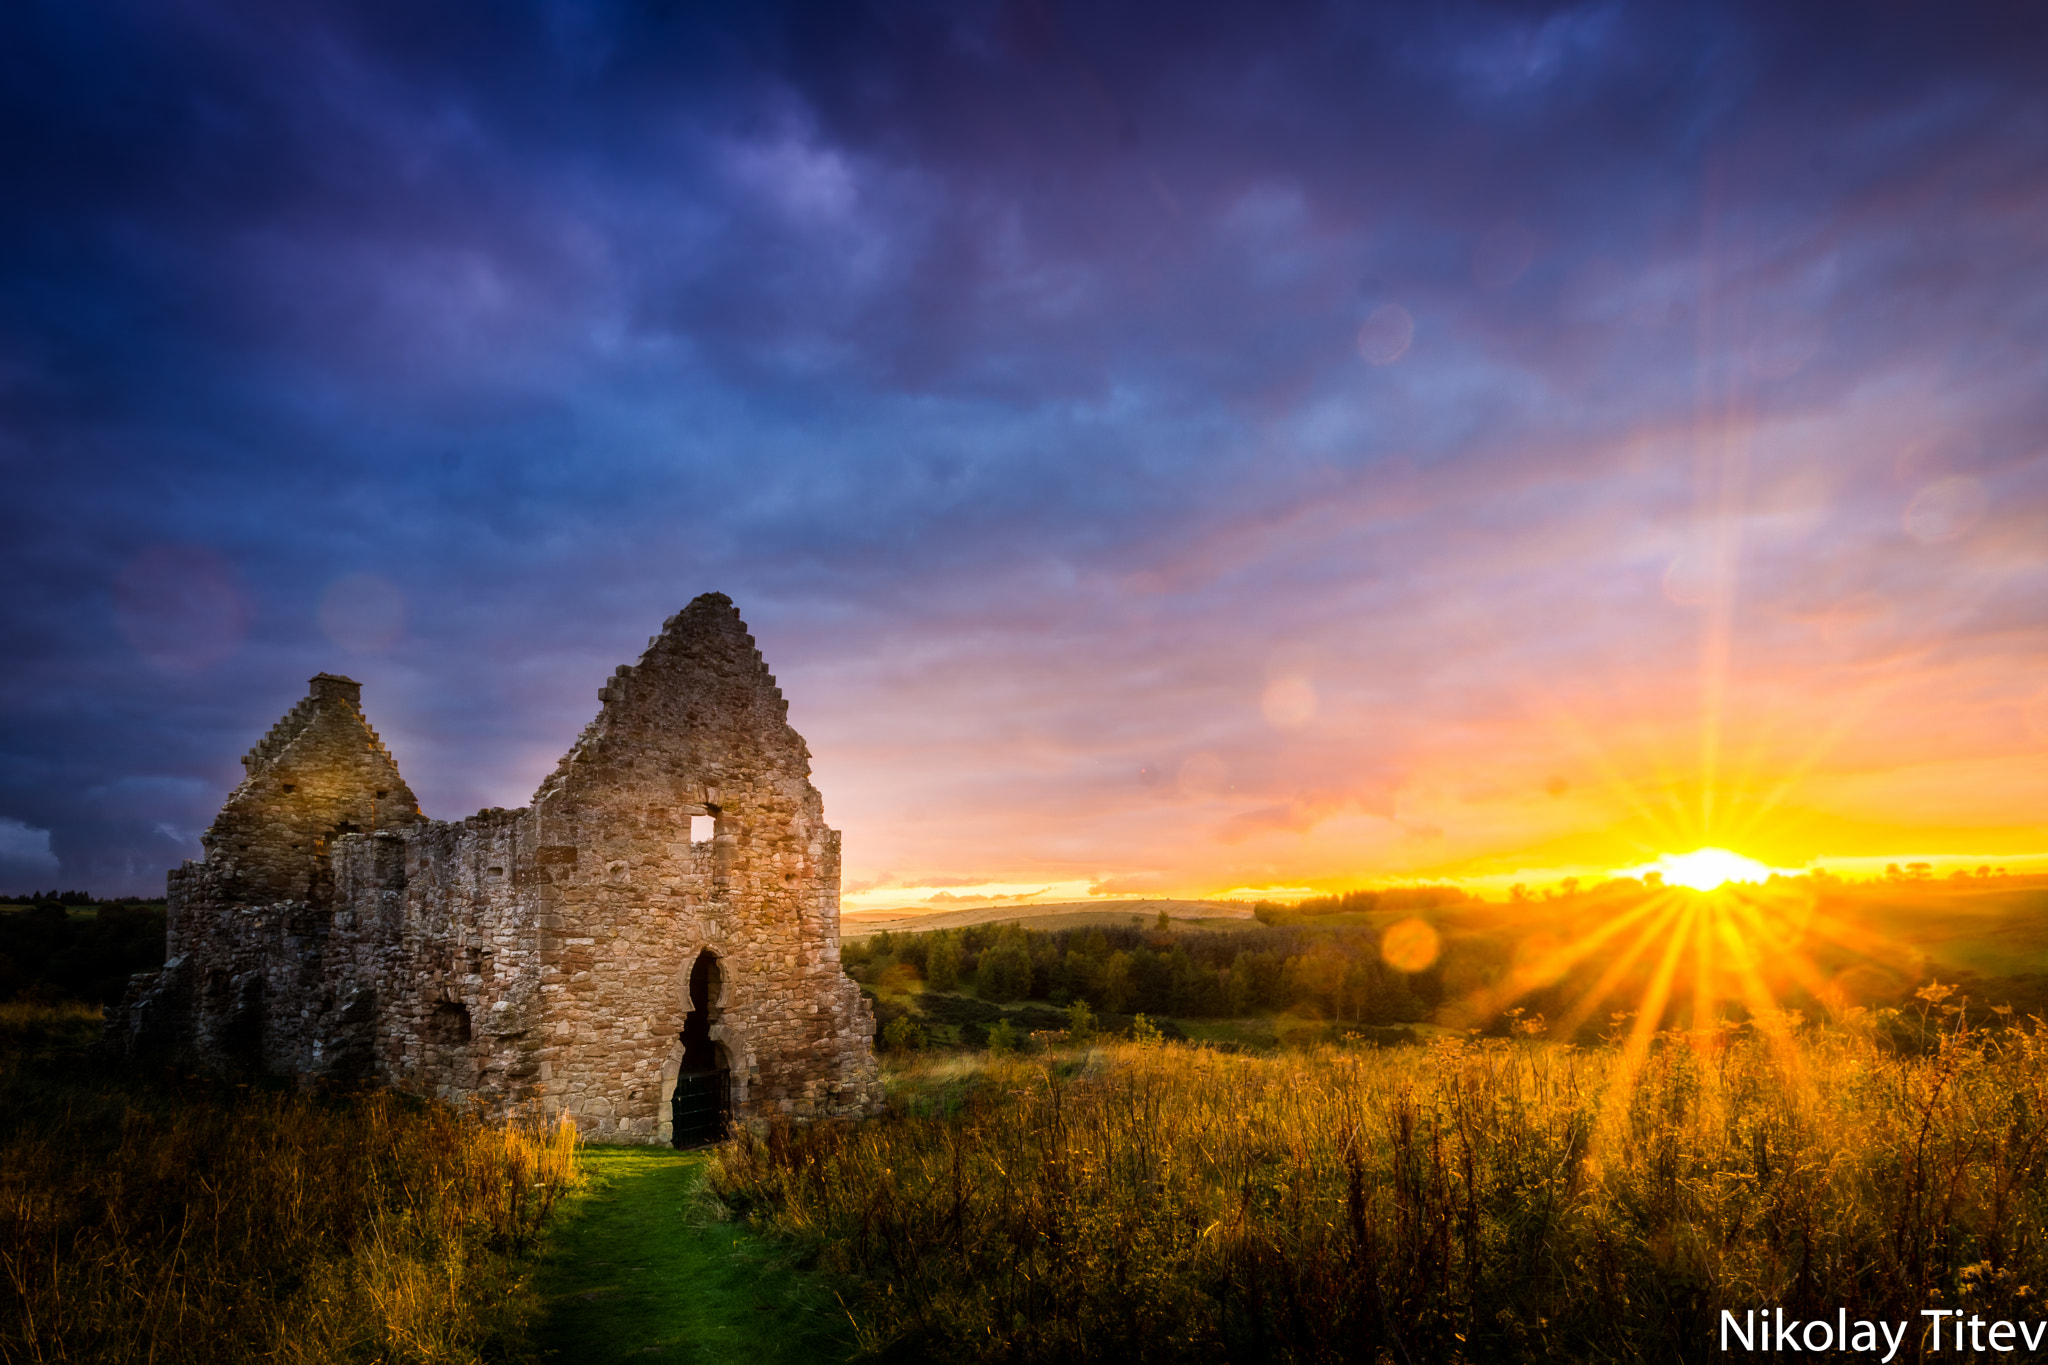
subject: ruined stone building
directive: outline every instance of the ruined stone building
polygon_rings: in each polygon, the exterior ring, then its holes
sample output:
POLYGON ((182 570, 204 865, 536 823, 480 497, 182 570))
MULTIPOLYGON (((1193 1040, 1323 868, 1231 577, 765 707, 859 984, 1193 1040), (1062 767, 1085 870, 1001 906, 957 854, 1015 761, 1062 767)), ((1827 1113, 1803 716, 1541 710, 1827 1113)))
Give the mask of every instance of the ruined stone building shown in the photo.
POLYGON ((134 1054, 169 1048, 218 1066, 318 1078, 377 1080, 451 1099, 480 1098, 496 1112, 568 1113, 595 1140, 646 1143, 697 1141, 722 1132, 727 1117, 864 1113, 878 1103, 871 1009, 839 963, 840 834, 826 826, 803 739, 786 723, 787 704, 728 597, 707 593, 669 620, 641 657, 600 688, 600 712, 522 810, 489 809, 459 822, 428 821, 361 709, 359 683, 326 673, 244 758, 246 773, 203 838, 204 858, 169 873, 168 959, 162 971, 137 978, 110 1027, 110 1043, 134 1054))

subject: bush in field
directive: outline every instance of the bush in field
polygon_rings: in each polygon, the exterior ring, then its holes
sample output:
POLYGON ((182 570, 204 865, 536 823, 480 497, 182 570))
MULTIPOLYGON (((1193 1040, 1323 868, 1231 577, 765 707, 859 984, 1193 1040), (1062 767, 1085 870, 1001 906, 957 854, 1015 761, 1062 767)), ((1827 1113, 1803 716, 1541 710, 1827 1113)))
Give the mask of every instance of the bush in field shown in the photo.
POLYGON ((998 1021, 987 1033, 987 1047, 991 1055, 999 1057, 1007 1056, 1017 1053, 1019 1046, 1019 1035, 1006 1018, 998 1021))
POLYGON ((922 1026, 912 1016, 904 1015, 890 1020, 883 1030, 882 1041, 884 1050, 893 1053, 904 1053, 922 1050, 927 1044, 927 1036, 922 1026))
POLYGON ((1902 1055, 1862 1028, 1793 1031, 1778 1020, 1772 1032, 1726 1029, 1595 1050, 1488 1039, 1389 1050, 1328 1048, 1264 1059, 1189 1048, 1116 1045, 1030 1062, 994 1057, 964 1093, 955 1068, 947 1106, 913 1104, 877 1122, 744 1135, 722 1151, 713 1180, 723 1198, 866 1282, 854 1310, 866 1346, 885 1358, 1006 1361, 1492 1361, 1713 1359, 1718 1311, 1783 1305, 1786 1316, 1910 1321, 1934 1303, 1991 1318, 2042 1319, 2048 1262, 2048 1032, 1948 1030, 1923 1057, 1902 1055))
POLYGON ((97 1008, 0 1006, 0 1280, 0 1361, 311 1362, 481 1361, 515 1348, 534 1302, 524 1283, 530 1256, 559 1194, 574 1180, 574 1128, 503 1126, 388 1092, 334 1099, 190 1084, 175 1090, 80 1066, 78 1048, 99 1031, 97 1008))

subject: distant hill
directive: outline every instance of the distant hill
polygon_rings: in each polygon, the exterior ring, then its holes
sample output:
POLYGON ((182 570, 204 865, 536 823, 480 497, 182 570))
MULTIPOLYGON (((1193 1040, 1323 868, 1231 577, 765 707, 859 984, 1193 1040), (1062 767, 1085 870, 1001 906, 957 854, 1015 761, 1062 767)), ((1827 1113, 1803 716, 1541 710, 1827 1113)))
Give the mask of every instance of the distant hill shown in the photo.
POLYGON ((855 940, 880 932, 916 932, 984 924, 1013 923, 1040 930, 1062 929, 1155 922, 1162 909, 1183 928, 1238 928, 1253 920, 1252 907, 1238 902, 1203 900, 1150 899, 993 906, 919 914, 899 910, 848 912, 842 915, 842 939, 855 940))

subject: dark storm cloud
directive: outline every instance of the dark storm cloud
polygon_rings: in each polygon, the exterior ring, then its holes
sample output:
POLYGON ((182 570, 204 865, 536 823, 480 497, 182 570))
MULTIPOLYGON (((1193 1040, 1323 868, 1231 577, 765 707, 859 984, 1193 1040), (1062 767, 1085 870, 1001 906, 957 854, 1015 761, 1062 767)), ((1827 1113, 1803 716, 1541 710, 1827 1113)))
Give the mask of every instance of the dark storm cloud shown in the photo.
MULTIPOLYGON (((1332 808, 1380 809, 1422 758, 1400 735, 1271 744, 1257 710, 1268 676, 1320 668, 1320 717, 1395 705, 1453 735, 1504 722, 1498 684, 1576 658, 1644 668, 1691 642, 1691 617, 1641 615, 1698 536, 1699 507, 1760 518, 1744 537, 1744 595, 1772 620, 1830 622, 1843 648, 2034 629, 2008 576, 2043 555, 2022 514, 2041 510, 2043 22, 2038 6, 1756 6, 382 5, 16 5, 0 21, 0 425, 11 666, 0 682, 0 821, 31 861, 42 830, 71 881, 136 890, 194 847, 243 750, 321 667, 351 671, 433 815, 520 801, 589 713, 595 682, 696 591, 733 592, 785 672, 809 679, 814 748, 867 755, 854 789, 884 791, 883 765, 945 769, 925 735, 949 677, 962 763, 1043 754, 1047 792, 1214 750, 1246 777, 1250 825, 1301 828, 1332 808), (1902 518, 1944 476, 1996 495, 1961 550, 1997 564, 1972 606, 1933 588, 1902 518), (1701 427, 1779 432, 1701 463, 1701 427), (1925 431, 1901 432, 1880 401, 1918 383, 1925 431), (1907 622, 1884 639, 1849 627, 1865 598, 1907 622)), ((1940 541, 1956 509, 1924 503, 1913 526, 1940 541)))

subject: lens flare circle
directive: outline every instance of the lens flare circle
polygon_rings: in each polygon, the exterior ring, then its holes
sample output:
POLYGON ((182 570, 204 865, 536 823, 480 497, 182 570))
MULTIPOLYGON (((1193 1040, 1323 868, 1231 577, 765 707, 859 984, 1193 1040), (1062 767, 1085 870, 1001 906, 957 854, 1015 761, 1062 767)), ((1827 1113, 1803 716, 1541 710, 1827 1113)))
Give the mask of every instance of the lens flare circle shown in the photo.
POLYGON ((1401 305, 1390 303, 1375 309, 1368 317, 1358 333, 1357 348, 1361 358, 1376 367, 1392 364, 1406 354, 1414 340, 1415 320, 1411 312, 1401 305))
POLYGON ((1703 847, 1684 854, 1659 856, 1658 867, 1666 884, 1682 886, 1698 891, 1710 891, 1730 882, 1759 883, 1767 881, 1773 873, 1771 868, 1755 860, 1728 850, 1714 847, 1703 847))
POLYGON ((1381 951, 1384 962, 1400 971, 1411 974, 1425 970, 1436 961, 1441 947, 1438 933, 1431 925, 1419 919, 1408 918, 1389 926, 1382 937, 1381 951))

